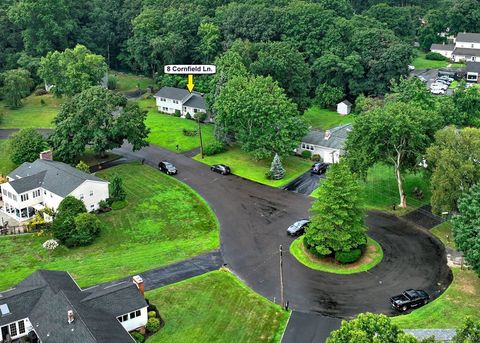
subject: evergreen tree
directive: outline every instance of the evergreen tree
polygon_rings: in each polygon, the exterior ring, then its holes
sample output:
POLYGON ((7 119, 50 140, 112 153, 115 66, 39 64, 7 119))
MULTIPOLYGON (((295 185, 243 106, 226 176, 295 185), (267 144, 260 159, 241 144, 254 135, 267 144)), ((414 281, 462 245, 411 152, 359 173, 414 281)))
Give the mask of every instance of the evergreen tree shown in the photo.
POLYGON ((123 182, 122 178, 117 175, 115 175, 112 180, 110 185, 111 187, 111 195, 110 193, 111 198, 115 201, 121 201, 125 199, 126 197, 126 193, 123 186, 123 182))
POLYGON ((281 162, 281 157, 277 154, 276 153, 272 161, 270 170, 268 174, 269 178, 275 180, 279 180, 285 177, 285 170, 281 162))

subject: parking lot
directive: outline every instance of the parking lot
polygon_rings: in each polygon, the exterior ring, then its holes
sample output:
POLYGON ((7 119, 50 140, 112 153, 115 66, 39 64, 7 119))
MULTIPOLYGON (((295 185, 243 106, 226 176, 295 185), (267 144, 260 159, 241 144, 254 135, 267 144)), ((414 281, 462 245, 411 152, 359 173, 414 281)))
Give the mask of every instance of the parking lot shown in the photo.
POLYGON ((437 69, 415 70, 411 71, 410 75, 417 77, 423 80, 426 84, 427 88, 431 90, 433 94, 440 95, 453 95, 454 90, 448 87, 451 82, 445 83, 444 81, 445 87, 440 86, 442 81, 438 81, 438 76, 440 71, 449 71, 459 73, 463 71, 462 68, 440 68, 442 69, 437 69))

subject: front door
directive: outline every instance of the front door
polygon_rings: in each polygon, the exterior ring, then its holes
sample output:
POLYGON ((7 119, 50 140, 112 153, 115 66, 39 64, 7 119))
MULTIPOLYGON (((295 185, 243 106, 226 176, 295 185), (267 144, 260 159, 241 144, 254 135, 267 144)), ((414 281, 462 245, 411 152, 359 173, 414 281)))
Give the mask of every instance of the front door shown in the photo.
POLYGON ((5 340, 7 335, 9 334, 9 330, 8 325, 1 327, 1 337, 4 341, 5 340))

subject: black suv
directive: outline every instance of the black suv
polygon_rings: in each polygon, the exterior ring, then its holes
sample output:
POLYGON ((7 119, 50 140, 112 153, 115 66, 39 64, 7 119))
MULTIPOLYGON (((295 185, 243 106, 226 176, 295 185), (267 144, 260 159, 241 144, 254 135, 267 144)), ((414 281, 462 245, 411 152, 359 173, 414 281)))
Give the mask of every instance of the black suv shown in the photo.
POLYGON ((410 308, 412 308, 427 304, 429 300, 429 295, 425 291, 421 290, 408 289, 401 294, 391 297, 390 301, 393 307, 397 310, 403 312, 407 311, 410 308))
POLYGON ((167 161, 162 161, 158 164, 158 168, 163 172, 169 175, 172 175, 177 174, 177 170, 175 166, 171 163, 167 161))
POLYGON ((211 165, 211 170, 215 172, 219 173, 223 175, 226 175, 231 173, 231 169, 227 165, 221 164, 217 164, 212 166, 211 165))
POLYGON ((326 172, 326 171, 329 166, 329 164, 321 162, 317 162, 319 163, 316 163, 312 166, 311 171, 312 174, 316 174, 320 175, 326 172))

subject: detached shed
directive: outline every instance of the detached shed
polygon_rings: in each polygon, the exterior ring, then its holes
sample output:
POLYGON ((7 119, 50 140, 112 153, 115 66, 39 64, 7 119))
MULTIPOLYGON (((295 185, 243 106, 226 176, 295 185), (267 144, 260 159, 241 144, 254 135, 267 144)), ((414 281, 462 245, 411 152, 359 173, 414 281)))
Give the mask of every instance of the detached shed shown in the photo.
POLYGON ((346 115, 350 114, 352 105, 348 100, 345 100, 337 104, 337 113, 341 114, 342 115, 346 115))

